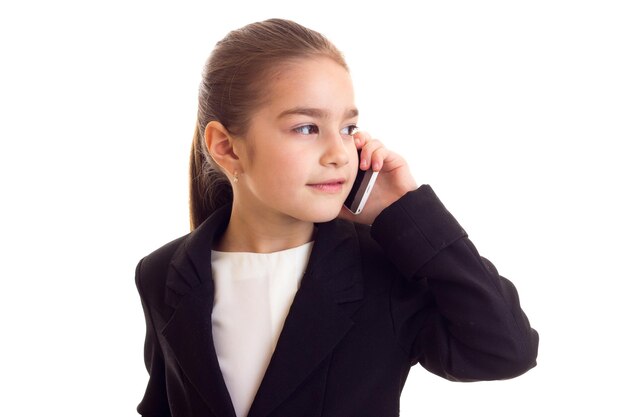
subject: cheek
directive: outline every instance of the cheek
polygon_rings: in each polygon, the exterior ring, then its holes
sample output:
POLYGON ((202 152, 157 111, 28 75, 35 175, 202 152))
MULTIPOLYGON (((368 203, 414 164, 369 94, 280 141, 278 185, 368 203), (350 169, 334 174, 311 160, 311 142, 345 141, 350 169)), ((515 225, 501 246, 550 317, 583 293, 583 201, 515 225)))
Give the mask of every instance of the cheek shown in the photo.
POLYGON ((297 175, 298 171, 304 171, 313 164, 315 163, 315 150, 298 143, 294 144, 286 144, 273 151, 271 157, 267 162, 275 170, 280 170, 293 175, 297 175))
POLYGON ((306 169, 307 165, 303 160, 301 153, 294 153, 282 151, 274 152, 271 158, 266 155, 257 159, 252 166, 250 174, 256 179, 262 180, 262 184, 260 184, 266 191, 276 195, 287 194, 293 192, 293 187, 301 184, 306 181, 306 169))

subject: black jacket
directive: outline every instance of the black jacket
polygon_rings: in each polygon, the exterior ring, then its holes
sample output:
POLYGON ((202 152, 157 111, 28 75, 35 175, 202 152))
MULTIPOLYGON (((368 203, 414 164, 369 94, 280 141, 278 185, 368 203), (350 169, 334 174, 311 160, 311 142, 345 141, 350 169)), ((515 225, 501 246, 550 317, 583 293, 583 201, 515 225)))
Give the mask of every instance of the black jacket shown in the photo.
MULTIPOLYGON (((538 338, 520 307, 517 293, 512 283, 500 276, 493 264, 480 256, 462 228, 442 204, 428 185, 423 185, 383 211, 371 227, 340 220, 319 224, 309 263, 286 320, 277 345, 249 413, 249 417, 385 417, 398 416, 400 395, 411 366, 419 363, 428 370, 447 379, 459 381, 506 379, 519 375, 536 365, 538 338)), ((137 267, 136 278, 147 323, 145 361, 150 376, 145 395, 137 410, 144 416, 214 417, 235 417, 234 410, 220 370, 212 339, 211 320, 213 293, 210 253, 213 240, 221 234, 227 225, 231 208, 224 206, 193 232, 166 245, 144 258, 137 267)))

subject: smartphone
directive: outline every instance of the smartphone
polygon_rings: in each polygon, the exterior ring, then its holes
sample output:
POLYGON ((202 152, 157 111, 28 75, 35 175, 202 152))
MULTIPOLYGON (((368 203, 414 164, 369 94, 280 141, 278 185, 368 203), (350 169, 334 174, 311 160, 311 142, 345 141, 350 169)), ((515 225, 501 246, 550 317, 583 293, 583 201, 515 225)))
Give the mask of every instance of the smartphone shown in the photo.
MULTIPOLYGON (((357 174, 354 184, 344 204, 353 214, 358 215, 363 210, 378 175, 378 172, 374 172, 371 168, 366 171, 364 171, 359 168, 357 174)), ((360 151, 358 151, 359 157, 360 162, 360 151)))

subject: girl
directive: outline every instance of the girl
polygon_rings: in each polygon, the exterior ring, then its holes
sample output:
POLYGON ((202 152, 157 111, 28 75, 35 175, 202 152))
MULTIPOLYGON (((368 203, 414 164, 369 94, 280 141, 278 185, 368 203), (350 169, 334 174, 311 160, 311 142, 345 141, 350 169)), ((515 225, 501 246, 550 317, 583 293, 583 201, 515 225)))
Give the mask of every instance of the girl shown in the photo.
POLYGON ((418 363, 435 374, 456 381, 507 379, 521 374, 535 365, 538 338, 520 307, 515 287, 477 252, 464 231, 427 185, 418 186, 403 159, 364 132, 356 132, 358 115, 347 65, 339 51, 322 35, 290 21, 271 19, 232 32, 217 44, 206 65, 200 89, 198 119, 191 155, 191 233, 171 242, 144 258, 136 268, 136 281, 146 317, 145 363, 151 378, 137 411, 144 416, 262 417, 333 416, 381 417, 398 415, 400 394, 411 366, 418 363), (358 171, 372 168, 380 175, 363 213, 355 217, 342 206, 358 171))

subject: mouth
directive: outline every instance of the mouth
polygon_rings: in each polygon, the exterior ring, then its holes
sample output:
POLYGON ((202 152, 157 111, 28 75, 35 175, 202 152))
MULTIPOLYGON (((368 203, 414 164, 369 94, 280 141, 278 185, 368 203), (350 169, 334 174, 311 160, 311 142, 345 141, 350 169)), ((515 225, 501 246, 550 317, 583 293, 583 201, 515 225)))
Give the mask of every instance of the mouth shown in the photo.
POLYGON ((307 184, 307 186, 321 192, 334 194, 335 193, 341 192, 346 181, 344 178, 340 178, 336 179, 333 179, 317 183, 313 183, 307 184))

